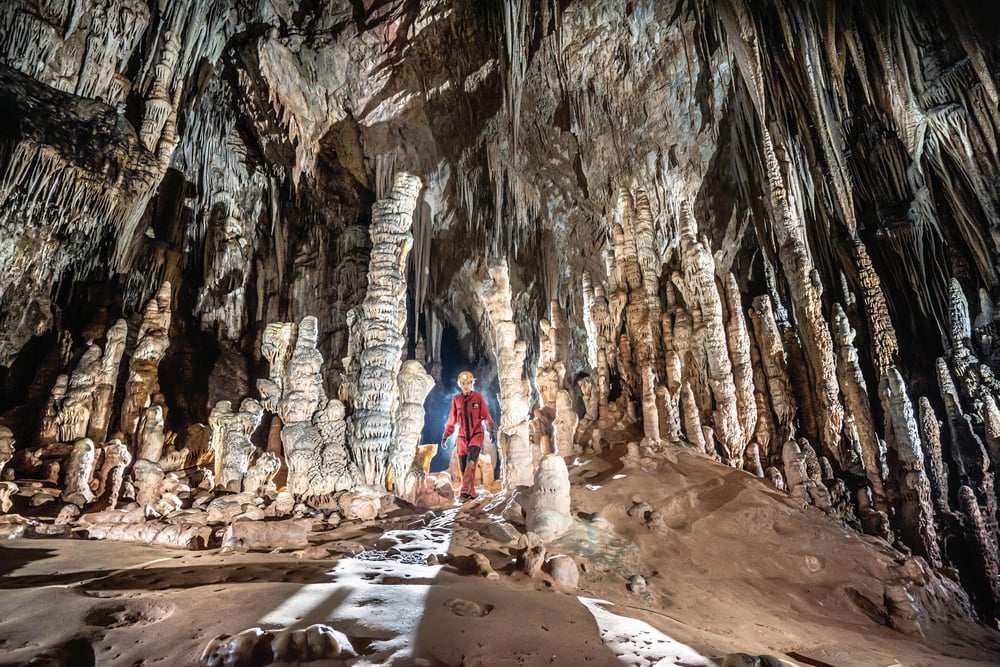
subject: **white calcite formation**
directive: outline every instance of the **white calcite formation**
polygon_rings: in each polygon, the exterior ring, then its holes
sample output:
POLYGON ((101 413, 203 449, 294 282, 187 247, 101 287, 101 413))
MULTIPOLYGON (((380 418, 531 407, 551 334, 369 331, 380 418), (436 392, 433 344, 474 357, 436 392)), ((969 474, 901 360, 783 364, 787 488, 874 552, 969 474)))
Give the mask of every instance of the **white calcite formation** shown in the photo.
POLYGON ((573 520, 571 513, 569 476, 565 461, 559 455, 548 455, 542 458, 535 472, 530 500, 527 504, 525 522, 528 531, 537 535, 545 542, 553 540, 569 529, 573 520))
POLYGON ((417 490, 423 483, 426 472, 415 459, 420 445, 425 415, 424 402, 428 394, 434 386, 434 380, 419 361, 409 360, 402 364, 396 379, 396 385, 399 396, 399 401, 394 420, 393 444, 389 456, 389 466, 394 482, 394 491, 401 497, 412 498, 417 490))
POLYGON ((277 455, 272 452, 260 452, 243 477, 242 489, 243 493, 251 493, 261 496, 270 492, 277 493, 277 489, 273 481, 281 467, 281 462, 277 455))
POLYGON ((370 485, 385 485, 393 442, 393 407, 396 399, 394 387, 405 342, 403 331, 406 320, 406 260, 413 242, 411 230, 413 215, 422 184, 418 177, 400 171, 396 176, 391 190, 373 206, 370 232, 372 241, 368 288, 361 310, 361 364, 352 419, 351 446, 366 483, 370 485))
POLYGON ((158 391, 158 371, 160 362, 163 358, 170 343, 169 334, 171 315, 171 286, 169 282, 163 282, 155 297, 148 302, 143 312, 142 322, 139 329, 136 346, 130 358, 128 378, 125 388, 125 396, 121 409, 120 429, 133 443, 140 418, 150 403, 151 395, 158 391))
POLYGON ((87 435, 96 442, 102 442, 107 435, 110 423, 112 404, 115 393, 121 360, 126 346, 127 326, 125 319, 119 319, 107 331, 106 340, 99 370, 96 376, 87 435))
POLYGON ((322 357, 316 348, 318 324, 315 317, 307 316, 297 325, 290 323, 269 324, 265 329, 261 345, 261 353, 270 363, 269 379, 257 380, 263 409, 277 413, 282 425, 280 435, 289 491, 299 500, 321 499, 336 492, 353 488, 360 480, 360 471, 347 450, 347 428, 344 405, 339 400, 326 398, 321 375, 322 357))
POLYGON ((71 453, 67 461, 67 467, 65 477, 65 487, 60 497, 65 501, 80 506, 88 504, 94 500, 94 495, 90 487, 90 483, 94 470, 96 453, 93 441, 88 438, 81 438, 75 442, 71 453))
POLYGON ((125 476, 126 469, 131 465, 133 458, 125 444, 119 438, 112 438, 103 448, 104 452, 103 461, 99 475, 100 482, 96 495, 102 498, 106 496, 109 509, 116 509, 125 476))
POLYGON ((256 449, 249 438, 259 425, 264 413, 264 408, 256 400, 248 398, 243 401, 236 411, 228 400, 219 401, 209 416, 209 423, 212 430, 210 448, 214 455, 214 474, 216 483, 225 490, 237 492, 243 489, 244 479, 250 469, 250 460, 256 449))
POLYGON ((834 304, 833 333, 837 348, 837 372, 845 407, 845 434, 850 442, 856 443, 872 493, 875 508, 881 511, 887 511, 887 497, 884 480, 885 458, 879 446, 879 439, 872 419, 870 398, 860 364, 857 350, 854 346, 855 332, 840 304, 834 304))
POLYGON ((518 338, 511 305, 511 289, 508 268, 504 262, 488 267, 489 278, 480 286, 480 294, 488 315, 498 373, 501 412, 498 436, 502 462, 502 482, 505 488, 531 483, 533 472, 533 457, 530 446, 529 428, 530 406, 528 382, 524 375, 524 363, 526 355, 526 344, 518 338))

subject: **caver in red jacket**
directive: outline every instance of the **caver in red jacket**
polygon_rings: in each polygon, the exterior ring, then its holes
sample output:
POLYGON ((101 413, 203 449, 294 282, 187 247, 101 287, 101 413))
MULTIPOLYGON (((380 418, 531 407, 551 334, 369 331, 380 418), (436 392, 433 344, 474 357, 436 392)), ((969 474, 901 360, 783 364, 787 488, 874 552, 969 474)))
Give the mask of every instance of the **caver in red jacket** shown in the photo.
POLYGON ((469 454, 468 450, 470 446, 482 448, 484 439, 484 430, 483 421, 487 423, 487 428, 494 429, 494 424, 483 396, 475 391, 471 391, 467 394, 458 393, 453 399, 443 437, 447 438, 457 427, 458 433, 458 454, 463 457, 469 454))

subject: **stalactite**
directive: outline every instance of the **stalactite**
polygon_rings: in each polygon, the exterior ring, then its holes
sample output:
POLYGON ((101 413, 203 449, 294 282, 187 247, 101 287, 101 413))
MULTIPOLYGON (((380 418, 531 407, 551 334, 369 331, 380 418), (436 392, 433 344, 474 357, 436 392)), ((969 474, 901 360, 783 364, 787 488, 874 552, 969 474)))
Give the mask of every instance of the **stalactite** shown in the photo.
POLYGON ((840 443, 843 415, 836 378, 832 339, 822 312, 822 286, 816 275, 805 237, 806 226, 800 209, 801 201, 789 195, 790 186, 795 184, 791 161, 779 159, 779 152, 784 154, 786 147, 773 135, 764 94, 765 82, 758 39, 745 0, 733 0, 732 4, 724 3, 722 16, 730 46, 736 55, 739 69, 752 96, 756 113, 757 137, 767 184, 767 202, 774 223, 772 227, 778 249, 778 254, 789 289, 792 311, 805 354, 808 395, 822 419, 817 433, 822 449, 841 463, 840 443))
POLYGON ((917 421, 901 375, 895 367, 890 367, 882 377, 879 392, 885 414, 885 437, 888 447, 895 452, 900 469, 896 479, 900 492, 900 509, 899 518, 901 538, 915 553, 926 558, 933 567, 940 567, 942 563, 935 527, 930 484, 924 470, 924 458, 917 421))
POLYGON ((373 205, 371 229, 372 246, 367 293, 362 304, 363 323, 362 330, 361 372, 356 395, 356 410, 352 418, 351 448, 358 458, 366 484, 385 486, 389 454, 392 446, 392 414, 395 397, 392 388, 401 363, 400 358, 406 343, 403 333, 406 320, 406 263, 413 240, 411 230, 413 214, 422 185, 420 178, 404 172, 397 172, 391 191, 373 205))

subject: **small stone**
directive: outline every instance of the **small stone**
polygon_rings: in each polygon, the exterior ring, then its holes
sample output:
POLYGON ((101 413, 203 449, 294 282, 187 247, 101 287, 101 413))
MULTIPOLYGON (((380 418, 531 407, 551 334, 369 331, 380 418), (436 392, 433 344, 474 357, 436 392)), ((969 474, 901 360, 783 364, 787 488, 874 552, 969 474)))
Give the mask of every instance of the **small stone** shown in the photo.
POLYGON ((574 590, 578 587, 579 579, 579 570, 573 558, 566 555, 558 555, 549 559, 548 563, 551 575, 555 584, 560 588, 574 590))
POLYGON ((644 594, 647 590, 647 583, 644 577, 640 575, 632 575, 629 579, 627 586, 628 590, 637 594, 644 594))

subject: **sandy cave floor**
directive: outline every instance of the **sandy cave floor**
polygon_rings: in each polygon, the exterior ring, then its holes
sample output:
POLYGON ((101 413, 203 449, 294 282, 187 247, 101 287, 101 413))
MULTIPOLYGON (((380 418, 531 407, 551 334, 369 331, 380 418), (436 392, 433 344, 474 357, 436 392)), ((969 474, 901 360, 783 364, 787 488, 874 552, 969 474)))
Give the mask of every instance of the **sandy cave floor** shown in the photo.
POLYGON ((310 665, 719 665, 727 653, 771 654, 794 666, 1000 665, 1000 632, 943 618, 924 624, 924 642, 889 628, 856 602, 860 597, 874 599, 900 558, 888 545, 857 535, 813 509, 803 510, 755 478, 683 452, 653 473, 613 457, 576 460, 570 468, 576 524, 547 551, 573 555, 581 567, 579 590, 556 592, 548 580, 530 578, 517 567, 514 547, 496 526, 512 516, 511 494, 485 495, 475 503, 422 513, 401 509, 380 520, 314 528, 309 549, 256 553, 184 552, 133 544, 69 539, 19 539, 0 546, 0 664, 195 665, 210 638, 256 627, 274 631, 320 623, 333 627, 343 651, 339 659, 315 661, 310 665), (639 501, 661 512, 663 527, 654 531, 628 511, 639 501), (465 566, 463 556, 484 553, 499 576, 489 579, 465 566), (647 588, 629 590, 629 578, 639 573, 647 588))

